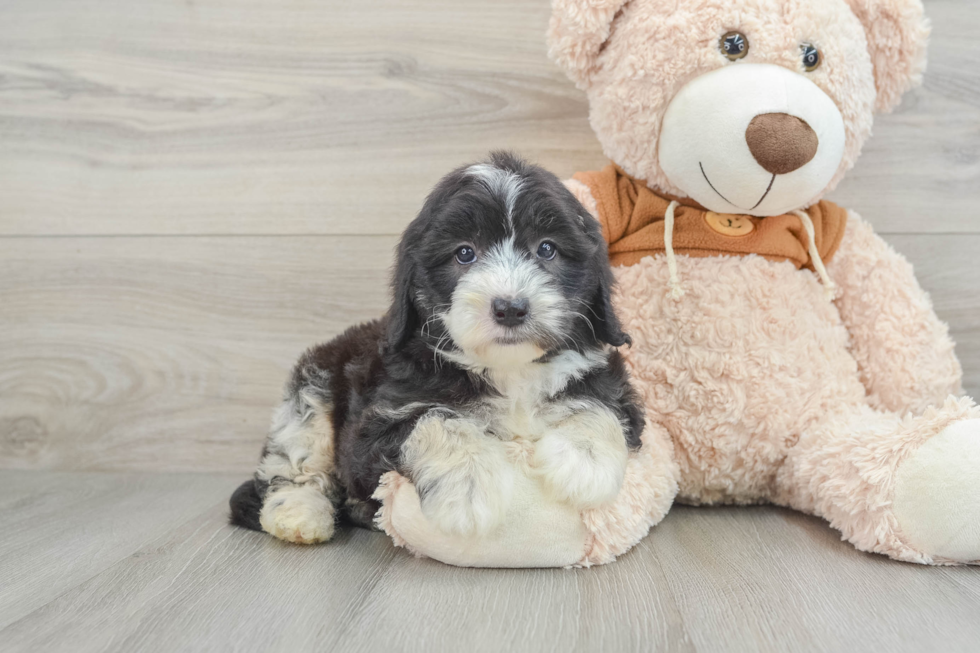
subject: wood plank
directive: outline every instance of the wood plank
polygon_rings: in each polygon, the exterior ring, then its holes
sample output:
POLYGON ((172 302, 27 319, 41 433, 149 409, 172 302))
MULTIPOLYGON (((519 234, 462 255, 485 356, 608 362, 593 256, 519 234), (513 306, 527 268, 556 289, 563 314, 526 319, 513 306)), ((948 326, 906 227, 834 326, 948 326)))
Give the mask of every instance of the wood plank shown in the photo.
POLYGON ((96 13, 84 4, 53 0, 6 3, 0 31, 0 151, 0 234, 197 234, 398 233, 419 209, 424 195, 441 175, 496 148, 516 148, 567 173, 604 162, 588 125, 585 100, 547 59, 543 35, 550 11, 548 3, 425 0, 407 5, 399 0, 374 0, 370 6, 342 1, 276 3, 275 8, 260 0, 196 3, 144 0, 137 8, 125 0, 102 0, 96 13))
POLYGON ((285 650, 281 642, 301 634, 309 639, 305 650, 346 650, 332 647, 348 627, 347 617, 358 610, 359 603, 378 586, 393 558, 405 562, 405 553, 396 553, 386 535, 359 530, 343 530, 328 546, 308 547, 285 544, 265 535, 228 526, 225 506, 217 506, 207 514, 162 537, 139 554, 128 557, 92 580, 0 632, 7 650, 84 651, 117 650, 170 651, 285 650), (37 628, 38 620, 52 619, 51 628, 37 628))
POLYGON ((704 651, 845 651, 874 650, 909 651, 938 650, 967 651, 975 649, 980 624, 968 615, 977 611, 980 568, 934 568, 895 562, 881 556, 857 552, 823 521, 791 511, 769 507, 731 508, 696 508, 677 506, 640 546, 658 549, 658 558, 695 648, 704 651))
MULTIPOLYGON (((387 270, 395 240, 390 237, 162 238, 0 238, 0 333, 0 468, 171 471, 251 471, 281 386, 298 354, 313 342, 325 340, 351 324, 383 314, 387 301, 387 270)), ((943 318, 949 321, 964 365, 967 389, 976 397, 980 391, 980 293, 975 283, 976 252, 980 250, 980 236, 895 236, 890 240, 910 257, 943 318)))
POLYGON ((0 306, 0 441, 0 467, 164 471, 246 471, 254 466, 274 407, 291 366, 306 347, 329 338, 353 323, 381 316, 387 304, 387 273, 394 241, 391 237, 293 238, 162 238, 0 239, 0 306))
MULTIPOLYGON (((165 0, 79 2, 68 0, 14 0, 4 3, 0 37, 0 234, 396 234, 412 218, 432 183, 453 167, 483 156, 490 148, 513 148, 565 176, 605 164, 589 124, 586 99, 547 58, 543 34, 550 11, 548 2, 455 0, 373 0, 368 10, 363 3, 242 0, 176 3, 165 0)), ((980 4, 966 0, 928 0, 927 5, 935 27, 926 86, 909 97, 897 113, 880 117, 862 160, 832 197, 860 211, 883 232, 978 233, 980 225, 972 216, 980 200, 980 61, 974 43, 980 24, 980 4)))
POLYGON ((659 553, 654 547, 645 547, 612 565, 585 570, 479 570, 454 569, 428 559, 400 561, 392 566, 383 583, 384 591, 376 591, 366 598, 359 614, 355 614, 346 647, 375 651, 385 650, 450 651, 457 650, 494 651, 694 651, 683 614, 677 609, 659 553), (425 606, 424 610, 411 610, 407 605, 417 601, 408 597, 417 597, 425 606))
POLYGON ((0 631, 0 637, 9 651, 190 650, 312 651, 317 650, 481 651, 704 650, 714 651, 971 650, 980 634, 980 623, 972 617, 980 606, 980 568, 921 568, 854 551, 820 520, 773 508, 676 508, 638 547, 614 564, 587 570, 467 570, 415 558, 393 547, 383 534, 344 528, 332 543, 317 547, 288 546, 264 535, 228 527, 221 506, 171 532, 0 631))
POLYGON ((42 474, 12 471, 0 472, 0 510, 4 525, 0 535, 0 628, 14 622, 68 590, 86 581, 219 502, 224 503, 240 479, 207 475, 187 475, 98 474, 46 472, 42 474))

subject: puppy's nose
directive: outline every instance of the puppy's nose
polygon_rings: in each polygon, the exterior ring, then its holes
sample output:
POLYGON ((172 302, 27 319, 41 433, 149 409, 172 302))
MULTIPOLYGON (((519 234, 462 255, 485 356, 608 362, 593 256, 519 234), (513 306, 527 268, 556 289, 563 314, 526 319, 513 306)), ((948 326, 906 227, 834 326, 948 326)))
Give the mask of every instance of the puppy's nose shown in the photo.
POLYGON ((529 309, 529 303, 527 299, 507 299, 497 298, 492 301, 492 311, 496 322, 504 326, 511 327, 515 327, 521 324, 526 320, 529 309))
POLYGON ((745 137, 752 155, 763 168, 774 175, 791 173, 809 163, 816 155, 819 145, 819 139, 810 125, 798 117, 783 113, 769 113, 757 116, 750 123, 746 131, 745 137))

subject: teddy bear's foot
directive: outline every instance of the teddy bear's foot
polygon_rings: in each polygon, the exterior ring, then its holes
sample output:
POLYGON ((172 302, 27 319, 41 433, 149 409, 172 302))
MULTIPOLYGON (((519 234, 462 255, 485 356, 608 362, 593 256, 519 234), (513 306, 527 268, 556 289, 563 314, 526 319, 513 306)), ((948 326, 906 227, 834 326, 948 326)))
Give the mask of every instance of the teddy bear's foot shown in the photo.
POLYGON ((334 509, 329 499, 315 485, 285 485, 266 495, 259 518, 263 530, 279 539, 289 542, 303 544, 314 544, 329 541, 335 531, 334 509))
POLYGON ((980 418, 954 423, 919 447, 897 470, 893 509, 904 538, 909 545, 932 557, 962 563, 980 562, 980 418))

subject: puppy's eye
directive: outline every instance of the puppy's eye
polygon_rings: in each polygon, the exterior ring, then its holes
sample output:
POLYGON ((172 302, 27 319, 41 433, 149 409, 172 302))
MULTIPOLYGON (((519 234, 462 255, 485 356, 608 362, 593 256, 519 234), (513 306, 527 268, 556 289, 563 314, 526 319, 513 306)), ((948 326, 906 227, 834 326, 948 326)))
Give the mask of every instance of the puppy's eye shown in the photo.
POLYGON ((557 253, 557 249, 555 245, 549 241, 544 241, 539 246, 537 250, 537 256, 542 259, 546 260, 550 260, 554 259, 557 253))
POLYGON ((468 265, 473 263, 476 261, 477 257, 475 250, 469 246, 462 246, 456 250, 455 258, 457 262, 463 265, 468 265))
POLYGON ((739 32, 731 31, 722 36, 720 43, 720 48, 723 55, 731 61, 735 61, 745 57, 749 51, 749 43, 746 37, 739 32))
POLYGON ((803 63, 804 67, 807 72, 812 72, 821 66, 822 60, 821 51, 811 44, 804 43, 800 46, 801 48, 803 63))

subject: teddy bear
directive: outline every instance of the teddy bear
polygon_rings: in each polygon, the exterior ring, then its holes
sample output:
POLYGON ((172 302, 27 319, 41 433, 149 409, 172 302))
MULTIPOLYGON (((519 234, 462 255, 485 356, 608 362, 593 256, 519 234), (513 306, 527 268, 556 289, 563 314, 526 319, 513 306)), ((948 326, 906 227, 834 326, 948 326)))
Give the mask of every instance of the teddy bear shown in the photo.
POLYGON ((891 111, 922 76, 929 30, 920 0, 555 0, 548 38, 551 57, 588 96, 591 124, 612 164, 602 170, 578 173, 565 184, 602 227, 618 282, 617 313, 634 341, 625 358, 648 414, 641 449, 631 454, 620 495, 610 504, 577 513, 547 494, 522 456, 513 456, 519 481, 507 520, 493 534, 469 540, 440 533, 426 521, 411 483, 391 471, 380 485, 378 522, 399 545, 449 563, 472 566, 585 566, 610 562, 644 537, 676 501, 698 505, 771 503, 822 517, 858 549, 921 564, 966 564, 980 562, 980 408, 961 392, 961 370, 950 338, 908 263, 858 215, 823 199, 855 163, 877 112, 891 111))
POLYGON ((904 92, 921 82, 929 30, 920 0, 554 0, 549 36, 550 55, 588 96, 592 126, 612 164, 604 170, 576 174, 566 184, 601 223, 619 284, 618 312, 635 343, 626 358, 645 403, 649 427, 671 444, 659 453, 670 458, 679 502, 704 505, 772 503, 821 517, 858 549, 922 564, 967 564, 980 562, 980 408, 961 392, 961 370, 946 326, 937 317, 910 264, 857 215, 823 199, 854 164, 870 132, 874 114, 894 109, 904 92))

